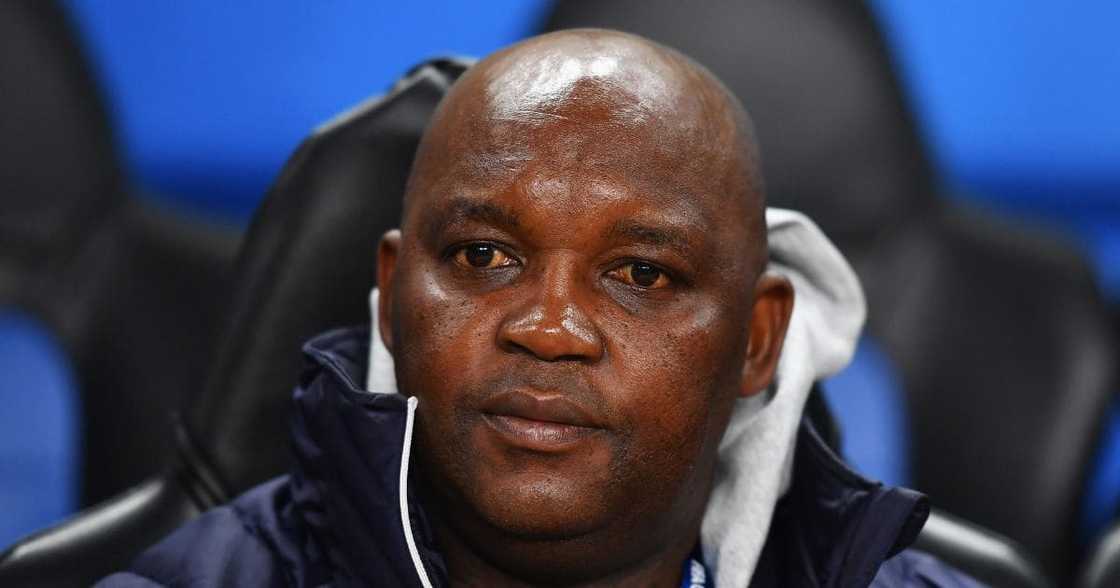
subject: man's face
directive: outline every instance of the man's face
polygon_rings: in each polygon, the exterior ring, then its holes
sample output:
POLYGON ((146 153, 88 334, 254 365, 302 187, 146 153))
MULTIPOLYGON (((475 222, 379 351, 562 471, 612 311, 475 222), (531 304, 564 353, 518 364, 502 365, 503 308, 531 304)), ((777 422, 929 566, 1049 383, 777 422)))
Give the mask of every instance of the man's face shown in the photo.
POLYGON ((528 541, 573 539, 597 534, 640 546, 683 524, 695 525, 706 498, 717 448, 735 399, 744 393, 755 281, 745 204, 729 195, 745 189, 743 173, 713 173, 697 162, 728 156, 669 122, 618 124, 609 105, 579 102, 575 111, 553 110, 544 121, 486 117, 449 107, 436 123, 410 192, 411 203, 399 236, 389 235, 382 247, 380 280, 388 290, 382 310, 402 392, 420 398, 417 429, 422 465, 437 495, 471 513, 466 523, 528 541))

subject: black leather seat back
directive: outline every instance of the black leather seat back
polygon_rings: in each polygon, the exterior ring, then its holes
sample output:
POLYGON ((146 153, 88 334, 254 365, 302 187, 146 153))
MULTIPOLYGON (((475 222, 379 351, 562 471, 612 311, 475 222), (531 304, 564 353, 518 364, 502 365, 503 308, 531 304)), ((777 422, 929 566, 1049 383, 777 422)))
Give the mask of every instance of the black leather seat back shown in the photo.
POLYGON ((466 68, 461 62, 441 61, 419 68, 389 96, 363 104, 315 132, 290 159, 256 215, 237 265, 238 280, 218 361, 206 389, 189 410, 188 424, 230 492, 237 492, 287 469, 287 432, 290 395, 302 365, 301 346, 310 337, 329 328, 369 321, 367 295, 375 280, 376 249, 382 233, 398 224, 404 186, 415 150, 427 120, 450 83, 466 68))
MULTIPOLYGON (((316 131, 290 160, 256 216, 238 262, 239 278, 233 300, 225 300, 226 336, 205 391, 182 395, 184 422, 173 427, 164 419, 158 442, 117 422, 117 438, 128 448, 152 444, 177 450, 161 459, 166 469, 137 487, 38 534, 24 539, 0 554, 0 585, 70 586, 87 584, 126 565, 138 552, 179 525, 259 481, 285 472, 288 466, 287 412, 301 363, 299 348, 308 337, 330 327, 367 321, 366 295, 374 280, 376 245, 381 234, 397 224, 404 184, 418 140, 430 114, 450 83, 466 68, 465 62, 439 61, 419 68, 383 99, 373 99, 316 131)), ((201 343, 188 331, 167 331, 165 346, 180 352, 201 343)), ((125 223, 130 227, 161 227, 155 234, 188 237, 181 227, 160 225, 158 218, 125 223)), ((224 296, 229 290, 199 292, 190 282, 177 281, 182 296, 204 297, 195 304, 206 304, 211 295, 224 296)), ((143 304, 111 314, 136 314, 150 321, 143 304)), ((111 298, 111 289, 83 296, 90 301, 111 298)), ((158 256, 164 251, 153 245, 135 256, 158 256)), ((103 261, 89 269, 91 274, 116 266, 103 261)), ((101 340, 109 355, 120 348, 111 341, 101 340)), ((150 244, 151 234, 138 240, 150 244)), ((188 313, 182 320, 198 320, 188 313)))
POLYGON ((221 312, 227 299, 228 281, 241 230, 208 220, 159 208, 131 196, 123 178, 107 112, 73 30, 61 9, 50 0, 14 0, 0 3, 0 225, 0 305, 21 310, 41 320, 58 339, 71 362, 80 406, 80 502, 84 506, 99 502, 161 470, 170 459, 169 414, 187 394, 197 394, 203 382, 221 312))
POLYGON ((1075 250, 1045 233, 1029 231, 959 208, 942 211, 877 255, 873 279, 868 286, 870 303, 876 306, 868 330, 881 342, 902 372, 910 411, 912 477, 916 487, 928 493, 936 506, 1010 536, 1028 549, 1053 578, 1069 578, 1078 557, 1077 522, 1108 406, 1116 390, 1116 345, 1107 323, 1108 309, 1098 293, 1089 266, 1075 250))
POLYGON ((25 305, 57 334, 72 364, 81 406, 81 505, 96 504, 164 469, 175 449, 168 434, 173 411, 202 388, 227 301, 234 258, 240 240, 240 230, 162 211, 132 199, 114 213, 101 228, 87 239, 69 262, 33 286, 34 302, 25 305))
POLYGON ((104 107, 70 25, 60 8, 52 1, 14 0, 0 3, 0 305, 26 300, 30 278, 46 270, 44 259, 61 260, 73 254, 77 247, 124 200, 114 139, 104 107))

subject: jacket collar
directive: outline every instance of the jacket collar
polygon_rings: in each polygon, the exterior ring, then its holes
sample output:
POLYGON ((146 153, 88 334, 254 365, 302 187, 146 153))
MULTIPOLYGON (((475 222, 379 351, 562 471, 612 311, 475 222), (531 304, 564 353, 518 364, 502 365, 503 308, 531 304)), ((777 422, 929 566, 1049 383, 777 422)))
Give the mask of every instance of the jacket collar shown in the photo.
MULTIPOLYGON (((418 571, 412 558, 400 509, 400 474, 402 466, 408 410, 405 397, 394 394, 370 394, 362 387, 368 343, 368 328, 331 331, 312 339, 303 347, 307 365, 295 394, 292 421, 292 440, 296 458, 291 477, 295 524, 303 524, 314 538, 313 549, 329 562, 330 573, 339 585, 396 586, 421 586, 418 571)), ((411 490, 406 494, 410 535, 414 540, 423 569, 436 587, 446 585, 446 568, 434 542, 426 514, 411 490)))
POLYGON ((828 446, 807 419, 802 421, 794 459, 793 479, 790 489, 777 505, 768 538, 751 583, 752 587, 781 586, 816 586, 829 587, 868 586, 884 561, 909 547, 917 537, 929 514, 928 500, 923 494, 905 488, 891 487, 868 480, 849 468, 828 446))
MULTIPOLYGON (((401 512, 399 487, 408 411, 405 397, 395 394, 370 394, 361 385, 365 376, 369 336, 368 327, 332 331, 314 338, 303 349, 309 363, 295 395, 292 437, 297 462, 291 475, 295 509, 339 580, 376 585, 421 585, 413 560, 419 559, 434 586, 446 585, 446 566, 434 543, 431 521, 411 490, 407 490, 407 515, 416 549, 411 556, 401 512)), ((912 544, 929 513, 926 497, 907 489, 887 487, 865 479, 846 466, 821 439, 808 420, 803 420, 798 437, 791 488, 777 505, 767 540, 753 578, 751 586, 867 586, 883 561, 912 544)))

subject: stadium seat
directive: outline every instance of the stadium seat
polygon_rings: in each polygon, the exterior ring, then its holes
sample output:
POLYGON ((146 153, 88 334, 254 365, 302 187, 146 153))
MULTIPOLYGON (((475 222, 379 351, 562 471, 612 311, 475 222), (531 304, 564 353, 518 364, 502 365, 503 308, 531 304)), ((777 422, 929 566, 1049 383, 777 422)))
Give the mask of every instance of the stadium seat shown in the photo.
MULTIPOLYGON (((467 64, 459 60, 437 60, 416 69, 383 98, 373 99, 317 129, 289 160, 256 216, 238 259, 234 292, 219 355, 204 392, 184 402, 184 421, 172 430, 177 453, 164 474, 65 523, 19 543, 0 556, 0 585, 54 586, 87 583, 124 566, 141 549, 186 520, 264 480, 283 473, 289 466, 287 419, 291 392, 301 369, 300 345, 309 337, 328 328, 368 321, 367 293, 374 280, 376 247, 380 235, 398 221, 405 180, 419 136, 438 100, 467 64)), ((969 531, 1002 548, 996 552, 974 549, 951 532, 929 537, 927 549, 936 554, 947 546, 967 556, 952 559, 966 571, 980 570, 1001 581, 997 585, 1030 588, 1047 586, 1039 577, 1022 574, 1030 567, 1012 544, 971 526, 969 531)), ((827 409, 819 397, 810 409, 828 430, 827 409)), ((946 520, 949 529, 963 528, 946 520)))
POLYGON ((108 113, 73 30, 61 8, 47 0, 14 0, 0 3, 0 103, 6 115, 0 118, 0 308, 37 320, 58 342, 70 364, 78 396, 79 502, 85 506, 104 500, 160 471, 171 453, 168 412, 184 397, 200 390, 217 329, 219 312, 227 298, 229 277, 241 230, 158 207, 135 195, 121 167, 108 113))
POLYGON ((1087 263, 1076 250, 1048 233, 1017 226, 943 198, 944 189, 926 153, 873 16, 864 2, 827 0, 682 3, 675 0, 561 0, 543 25, 545 31, 586 25, 632 31, 675 47, 710 68, 753 111, 771 203, 803 210, 818 222, 852 261, 864 284, 869 303, 868 336, 881 348, 899 374, 909 430, 909 480, 939 508, 1003 533, 1022 544, 1053 578, 1069 579, 1077 559, 1077 527, 1106 412, 1117 390, 1116 347, 1108 315, 1087 263))

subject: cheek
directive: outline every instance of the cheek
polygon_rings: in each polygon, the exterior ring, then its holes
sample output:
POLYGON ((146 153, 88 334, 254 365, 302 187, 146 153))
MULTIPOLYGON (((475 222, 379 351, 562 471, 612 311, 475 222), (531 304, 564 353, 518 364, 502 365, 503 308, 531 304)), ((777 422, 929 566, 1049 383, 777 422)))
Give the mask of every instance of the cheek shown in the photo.
POLYGON ((419 397, 423 403, 450 401, 455 389, 449 386, 455 382, 474 381, 470 373, 487 365, 480 357, 493 343, 493 308, 476 297, 465 296, 440 284, 435 271, 412 271, 396 285, 397 304, 394 331, 397 335, 394 347, 394 357, 402 392, 419 397))
POLYGON ((670 317, 661 316, 647 320, 632 316, 614 322, 609 339, 612 343, 611 360, 614 374, 622 379, 613 389, 620 391, 617 401, 629 415, 638 437, 663 447, 692 447, 689 458, 694 460, 703 446, 715 441, 722 435, 723 419, 717 418, 736 399, 747 339, 744 318, 735 313, 736 307, 705 303, 682 309, 670 317))

